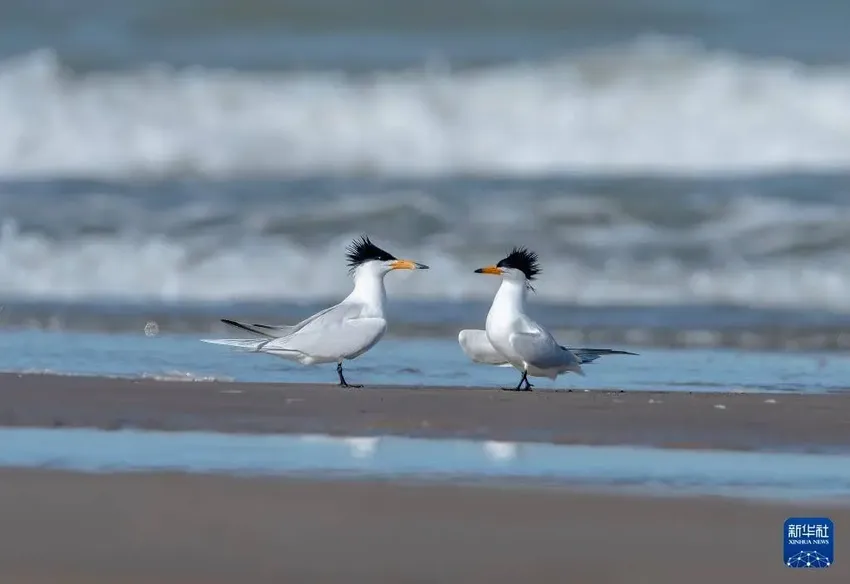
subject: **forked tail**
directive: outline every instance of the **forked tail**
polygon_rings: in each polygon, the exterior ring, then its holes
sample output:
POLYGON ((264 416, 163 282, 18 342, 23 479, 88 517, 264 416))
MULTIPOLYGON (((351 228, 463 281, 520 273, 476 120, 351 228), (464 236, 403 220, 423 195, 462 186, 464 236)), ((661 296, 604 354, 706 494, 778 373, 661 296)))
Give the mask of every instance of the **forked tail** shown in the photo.
POLYGON ((639 355, 636 353, 625 351, 609 349, 585 348, 577 348, 563 347, 562 348, 571 352, 579 358, 581 364, 591 363, 602 356, 619 354, 622 355, 639 355))
POLYGON ((201 342, 229 346, 239 348, 251 352, 257 352, 272 339, 201 339, 201 342))

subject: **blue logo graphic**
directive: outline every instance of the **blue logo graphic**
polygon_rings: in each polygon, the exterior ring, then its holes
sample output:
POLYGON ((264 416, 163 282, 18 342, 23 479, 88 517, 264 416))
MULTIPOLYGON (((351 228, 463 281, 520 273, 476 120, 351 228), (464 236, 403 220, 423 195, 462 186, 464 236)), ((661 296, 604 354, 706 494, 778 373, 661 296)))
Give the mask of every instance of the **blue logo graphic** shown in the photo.
POLYGON ((834 563, 834 529, 833 522, 828 518, 798 518, 793 517, 786 520, 784 526, 784 561, 787 566, 793 568, 828 568, 834 563))

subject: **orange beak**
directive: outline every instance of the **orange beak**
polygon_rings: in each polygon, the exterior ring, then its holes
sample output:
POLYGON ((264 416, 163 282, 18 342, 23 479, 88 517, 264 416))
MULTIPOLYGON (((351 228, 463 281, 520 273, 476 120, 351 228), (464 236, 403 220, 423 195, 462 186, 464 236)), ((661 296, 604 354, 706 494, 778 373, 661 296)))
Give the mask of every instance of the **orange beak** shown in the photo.
POLYGON ((429 266, 416 262, 409 260, 404 259, 400 259, 393 262, 390 269, 397 270, 410 270, 425 269, 429 269, 429 266))
POLYGON ((475 273, 487 274, 492 275, 502 275, 503 273, 502 269, 494 265, 490 265, 482 268, 476 269, 475 273))

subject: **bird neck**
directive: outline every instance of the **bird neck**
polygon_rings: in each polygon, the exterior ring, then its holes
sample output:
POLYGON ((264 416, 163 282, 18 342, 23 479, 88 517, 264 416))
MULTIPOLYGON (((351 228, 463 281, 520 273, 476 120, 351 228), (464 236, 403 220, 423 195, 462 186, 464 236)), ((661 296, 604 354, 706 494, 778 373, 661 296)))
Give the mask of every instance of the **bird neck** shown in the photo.
POLYGON ((515 280, 503 279, 501 284, 494 298, 490 312, 493 314, 519 314, 524 313, 524 309, 527 292, 527 287, 525 282, 515 280))
POLYGON ((372 272, 362 272, 356 274, 354 280, 354 288, 346 300, 362 303, 372 308, 375 314, 372 316, 383 316, 384 303, 386 299, 386 294, 383 275, 372 272))

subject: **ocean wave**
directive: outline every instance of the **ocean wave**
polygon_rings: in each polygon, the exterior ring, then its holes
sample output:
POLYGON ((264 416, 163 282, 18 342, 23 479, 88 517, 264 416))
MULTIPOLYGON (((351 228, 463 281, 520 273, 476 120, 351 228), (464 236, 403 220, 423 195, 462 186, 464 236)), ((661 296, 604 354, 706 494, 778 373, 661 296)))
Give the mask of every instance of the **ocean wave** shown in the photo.
MULTIPOLYGON (((139 214, 143 223, 130 228, 117 219, 110 229, 90 225, 35 227, 38 217, 31 217, 27 229, 8 219, 0 226, 0 298, 54 301, 83 301, 103 299, 176 302, 265 301, 309 302, 342 298, 351 289, 342 250, 357 232, 351 225, 398 225, 398 235, 375 237, 376 241, 397 255, 430 264, 431 271, 387 275, 388 293, 395 298, 445 300, 490 299, 497 281, 472 273, 475 268, 497 261, 513 244, 522 243, 539 252, 544 270, 537 286, 536 297, 549 303, 575 306, 719 304, 759 307, 820 308, 850 313, 850 236, 847 232, 850 207, 831 204, 800 204, 757 197, 739 197, 706 212, 704 217, 668 227, 658 218, 641 218, 603 200, 574 196, 569 206, 562 197, 537 201, 467 202, 467 208, 443 206, 423 194, 419 206, 394 203, 384 208, 373 199, 369 208, 340 208, 332 220, 315 210, 297 209, 291 215, 264 206, 226 220, 207 221, 176 206, 161 212, 159 220, 139 214), (314 217, 296 230, 295 225, 313 212, 314 217), (426 210, 430 223, 421 219, 426 210)), ((224 209, 212 208, 209 217, 226 217, 224 209)))
POLYGON ((44 50, 0 61, 0 177, 134 177, 200 175, 207 177, 328 175, 441 176, 457 174, 537 176, 574 172, 609 173, 719 173, 850 167, 850 67, 815 67, 777 59, 756 59, 729 53, 709 52, 691 44, 656 38, 628 45, 570 55, 554 61, 505 64, 478 69, 455 70, 438 66, 400 72, 353 74, 323 71, 263 73, 155 66, 140 70, 76 74, 65 69, 53 51, 44 50))

